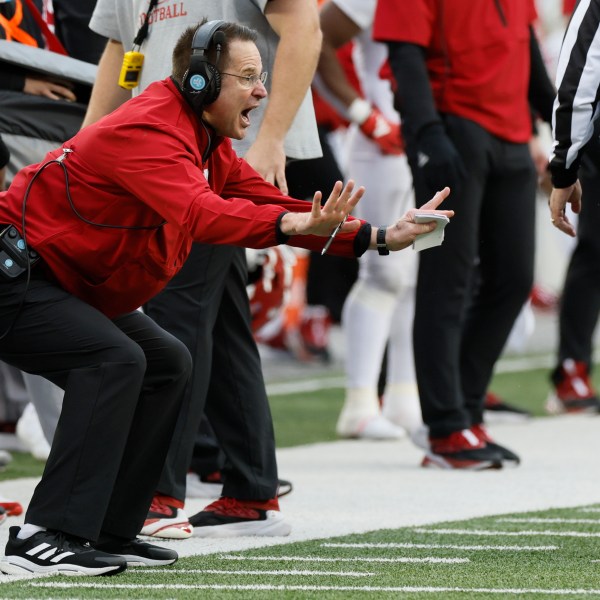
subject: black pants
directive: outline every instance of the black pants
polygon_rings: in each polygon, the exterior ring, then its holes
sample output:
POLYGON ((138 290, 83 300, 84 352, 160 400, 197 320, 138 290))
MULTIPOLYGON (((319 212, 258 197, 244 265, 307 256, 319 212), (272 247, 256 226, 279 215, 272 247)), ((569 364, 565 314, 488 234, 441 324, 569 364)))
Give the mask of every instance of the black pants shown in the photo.
MULTIPOLYGON (((482 421, 484 394, 492 376, 494 366, 501 353, 514 322, 530 292, 533 280, 536 173, 526 144, 513 144, 498 139, 473 122, 454 116, 446 116, 446 129, 461 156, 469 174, 462 188, 453 190, 442 208, 455 210, 456 214, 446 229, 442 246, 421 252, 417 287, 414 327, 415 366, 424 421, 430 427, 430 436, 440 437, 482 421), (477 262, 480 280, 472 286, 477 262), (468 290, 476 290, 474 297, 468 290)), ((413 167, 417 204, 421 205, 430 195, 425 189, 413 157, 409 157, 413 167)))
POLYGON ((227 459, 224 469, 225 483, 223 494, 240 499, 269 499, 275 496, 277 488, 277 470, 272 419, 265 388, 259 354, 250 327, 249 301, 246 290, 247 270, 244 250, 240 248, 195 244, 183 268, 164 290, 145 306, 147 314, 183 342, 191 352, 194 364, 193 374, 187 389, 166 463, 157 492, 184 500, 186 474, 191 462, 195 439, 204 411, 227 459))
POLYGON ((591 366, 593 346, 592 341, 600 310, 600 236, 598 232, 600 224, 600 141, 596 136, 586 147, 579 171, 579 177, 583 194, 582 210, 578 222, 578 241, 570 260, 562 294, 559 318, 559 329, 560 333, 558 355, 559 364, 568 358, 584 362, 591 366))
POLYGON ((128 538, 135 537, 143 525, 169 445, 183 392, 191 371, 190 354, 182 344, 155 324, 150 318, 137 311, 112 320, 49 281, 37 279, 31 281, 23 306, 19 309, 25 286, 24 280, 0 281, 0 334, 6 331, 13 319, 14 323, 8 335, 0 340, 0 359, 25 371, 43 376, 66 390, 62 410, 42 479, 35 489, 25 521, 95 541, 101 532, 128 538))
MULTIPOLYGON (((306 285, 306 300, 308 305, 322 305, 326 307, 335 323, 340 323, 342 310, 346 298, 358 276, 358 260, 341 257, 328 254, 322 256, 320 252, 311 252, 306 285)), ((315 159, 290 161, 285 169, 290 195, 295 198, 312 200, 315 191, 320 190, 323 194, 323 201, 325 201, 336 182, 344 179, 328 140, 328 129, 320 125, 318 129, 323 156, 315 159)))

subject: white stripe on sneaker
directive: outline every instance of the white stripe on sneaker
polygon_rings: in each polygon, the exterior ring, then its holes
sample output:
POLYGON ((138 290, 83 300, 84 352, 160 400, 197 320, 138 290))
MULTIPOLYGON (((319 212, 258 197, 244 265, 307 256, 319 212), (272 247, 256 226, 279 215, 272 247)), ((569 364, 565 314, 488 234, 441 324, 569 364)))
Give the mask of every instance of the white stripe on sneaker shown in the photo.
POLYGON ((75 553, 67 551, 62 553, 55 557, 50 560, 50 562, 54 563, 58 563, 59 562, 63 559, 68 557, 74 555, 75 553))
POLYGON ((34 556, 41 552, 50 547, 50 544, 46 543, 42 543, 26 552, 27 555, 34 556))
MULTIPOLYGON (((42 543, 26 552, 27 555, 32 556, 37 556, 38 559, 44 560, 48 559, 59 550, 58 547, 52 546, 47 543, 42 543)), ((65 558, 74 555, 74 552, 66 551, 59 554, 49 561, 53 563, 58 563, 65 558)))
POLYGON ((51 547, 50 549, 43 553, 39 555, 38 556, 39 559, 45 560, 49 558, 55 554, 59 550, 55 547, 51 547))

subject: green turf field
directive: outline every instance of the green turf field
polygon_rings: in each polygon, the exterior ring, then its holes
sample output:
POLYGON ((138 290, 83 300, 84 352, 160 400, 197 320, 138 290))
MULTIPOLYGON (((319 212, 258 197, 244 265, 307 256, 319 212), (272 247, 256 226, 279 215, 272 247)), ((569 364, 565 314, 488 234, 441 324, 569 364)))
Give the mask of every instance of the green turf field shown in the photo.
MULTIPOLYGON (((577 598, 600 597, 600 505, 594 505, 449 522, 304 542, 288 543, 241 552, 223 553, 183 558, 174 566, 160 569, 132 569, 116 577, 98 578, 47 577, 0 584, 0 598, 51 599, 55 598, 108 599, 186 599, 190 598, 225 599, 332 599, 395 598, 445 600, 480 598, 519 598, 537 600, 560 597, 577 598)), ((334 427, 343 399, 343 389, 337 386, 316 391, 270 396, 278 446, 285 447, 336 439, 334 427)), ((549 389, 547 369, 497 374, 491 388, 506 400, 539 416, 544 416, 543 404, 549 389)), ((44 465, 28 456, 15 453, 13 462, 0 475, 4 479, 39 475, 44 465)), ((328 378, 341 375, 333 372, 328 378)))
POLYGON ((175 566, 158 569, 132 569, 115 577, 95 578, 47 577, 0 585, 0 598, 95 598, 176 599, 199 598, 278 599, 282 598, 330 600, 374 598, 395 598, 441 600, 477 598, 518 598, 540 600, 557 597, 580 598, 600 597, 600 536, 600 505, 507 515, 443 523, 429 526, 377 531, 364 534, 276 546, 240 552, 183 558, 175 566))

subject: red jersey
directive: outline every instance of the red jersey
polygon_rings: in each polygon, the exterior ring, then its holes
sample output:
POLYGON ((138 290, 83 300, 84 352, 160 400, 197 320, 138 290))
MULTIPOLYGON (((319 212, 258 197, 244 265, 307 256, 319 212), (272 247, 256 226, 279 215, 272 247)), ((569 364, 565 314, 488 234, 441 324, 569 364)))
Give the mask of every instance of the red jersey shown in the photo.
POLYGON ((536 17, 534 2, 529 0, 378 0, 374 25, 374 38, 380 41, 393 41, 413 43, 425 48, 428 71, 437 109, 442 113, 454 114, 475 121, 492 134, 509 141, 521 143, 529 141, 532 133, 528 96, 530 69, 530 26, 536 17))
MULTIPOLYGON (((209 135, 170 79, 151 85, 141 94, 98 122, 83 129, 62 146, 72 150, 63 161, 69 177, 69 192, 78 217, 69 203, 63 170, 57 163, 48 165, 32 185, 26 205, 26 232, 28 244, 39 252, 51 273, 63 288, 111 317, 136 309, 160 291, 182 266, 194 241, 262 248, 278 244, 276 222, 285 210, 304 212, 310 210, 312 203, 284 196, 275 186, 268 183, 234 152, 229 139, 213 136, 211 152, 207 152, 209 135), (90 225, 84 219, 106 226, 90 225)), ((19 172, 8 191, 0 195, 0 223, 12 223, 21 231, 24 191, 40 165, 32 165, 19 172)), ((331 253, 352 257, 354 233, 338 235, 331 246, 331 253)), ((316 250, 322 249, 325 238, 312 236, 294 236, 286 243, 316 250)), ((60 157, 62 149, 47 154, 46 160, 60 157)))

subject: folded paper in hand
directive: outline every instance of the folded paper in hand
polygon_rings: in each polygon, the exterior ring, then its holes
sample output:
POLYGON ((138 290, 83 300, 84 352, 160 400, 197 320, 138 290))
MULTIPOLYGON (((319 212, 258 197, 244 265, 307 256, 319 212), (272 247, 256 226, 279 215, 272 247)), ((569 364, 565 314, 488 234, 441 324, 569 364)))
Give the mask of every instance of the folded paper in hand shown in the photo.
POLYGON ((436 228, 429 232, 417 236, 413 243, 413 250, 420 251, 433 247, 441 245, 444 239, 444 229, 449 221, 448 217, 444 215, 425 213, 416 213, 413 220, 417 223, 425 223, 435 221, 436 223, 436 228))

